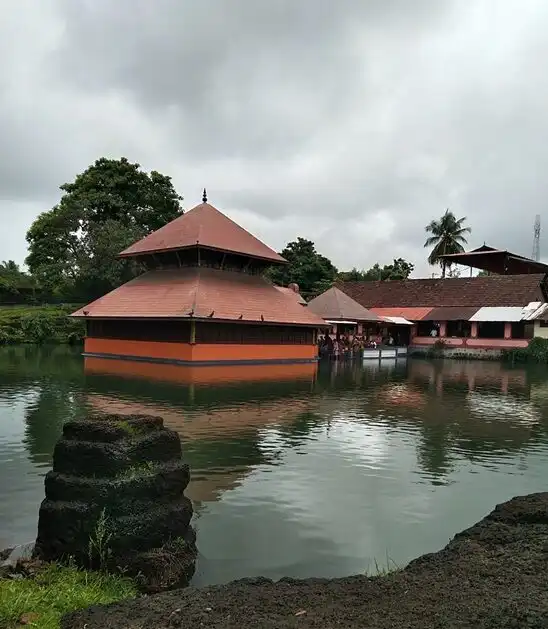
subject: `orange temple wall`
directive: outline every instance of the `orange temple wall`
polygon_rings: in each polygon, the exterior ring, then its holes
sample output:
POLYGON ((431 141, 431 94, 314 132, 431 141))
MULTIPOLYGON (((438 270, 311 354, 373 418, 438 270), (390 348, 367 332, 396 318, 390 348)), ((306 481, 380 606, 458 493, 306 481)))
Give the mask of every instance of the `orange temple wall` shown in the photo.
POLYGON ((148 359, 178 362, 216 364, 234 362, 251 362, 264 363, 280 361, 287 362, 314 362, 317 358, 317 345, 290 345, 216 344, 196 344, 169 342, 123 340, 115 339, 104 339, 87 337, 85 341, 84 350, 85 354, 103 357, 148 359))

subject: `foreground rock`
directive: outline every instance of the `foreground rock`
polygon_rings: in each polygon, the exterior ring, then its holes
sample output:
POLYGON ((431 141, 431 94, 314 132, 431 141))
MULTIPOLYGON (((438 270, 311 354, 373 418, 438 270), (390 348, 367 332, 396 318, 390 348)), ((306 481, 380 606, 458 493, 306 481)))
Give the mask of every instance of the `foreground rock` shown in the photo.
POLYGON ((191 501, 183 495, 189 481, 189 467, 183 463, 179 434, 163 427, 163 420, 159 417, 110 415, 65 424, 62 437, 55 446, 52 469, 45 477, 45 498, 40 507, 37 539, 34 550, 34 557, 45 562, 70 559, 83 568, 117 570, 134 577, 144 592, 154 592, 186 585, 193 574, 196 554, 195 534, 190 524, 193 512, 191 501))
POLYGON ((275 583, 265 579, 233 582, 224 586, 199 589, 190 588, 105 607, 97 607, 68 615, 62 622, 61 629, 138 628, 163 629, 168 627, 249 629, 303 627, 359 629, 473 629, 548 628, 548 492, 516 498, 499 506, 478 524, 458 535, 442 551, 419 558, 402 571, 384 577, 370 578, 358 576, 333 580, 285 580, 275 583))

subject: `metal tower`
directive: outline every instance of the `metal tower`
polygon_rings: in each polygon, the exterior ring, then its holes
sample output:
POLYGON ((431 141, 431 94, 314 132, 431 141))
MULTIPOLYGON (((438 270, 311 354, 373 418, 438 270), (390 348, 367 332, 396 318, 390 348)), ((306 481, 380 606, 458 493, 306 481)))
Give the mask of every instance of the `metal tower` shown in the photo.
POLYGON ((536 261, 540 261, 540 242, 541 222, 540 215, 536 215, 535 220, 534 227, 533 246, 532 255, 532 259, 536 261))

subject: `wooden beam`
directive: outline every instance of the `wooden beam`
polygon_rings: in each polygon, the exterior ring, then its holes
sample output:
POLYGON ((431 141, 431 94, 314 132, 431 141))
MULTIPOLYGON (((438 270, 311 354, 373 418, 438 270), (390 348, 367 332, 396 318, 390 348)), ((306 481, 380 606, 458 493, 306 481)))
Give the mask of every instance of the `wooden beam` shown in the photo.
POLYGON ((191 320, 190 335, 190 343, 191 345, 196 343, 196 322, 193 320, 191 320))

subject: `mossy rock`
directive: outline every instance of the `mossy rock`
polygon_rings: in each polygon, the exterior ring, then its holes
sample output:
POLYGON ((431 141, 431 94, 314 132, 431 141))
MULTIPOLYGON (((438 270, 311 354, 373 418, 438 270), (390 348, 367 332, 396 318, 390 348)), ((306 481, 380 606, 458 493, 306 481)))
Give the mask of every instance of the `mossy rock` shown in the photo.
POLYGON ((53 501, 83 502, 96 503, 106 508, 117 501, 130 500, 168 501, 182 495, 190 480, 190 467, 179 460, 156 464, 152 466, 139 466, 123 469, 119 477, 101 477, 97 478, 66 475, 52 470, 45 476, 45 486, 46 498, 53 501))
POLYGON ((72 421, 65 424, 63 428, 63 437, 68 440, 110 443, 134 438, 163 429, 163 418, 154 416, 138 415, 125 416, 117 415, 91 417, 85 420, 72 421))
POLYGON ((84 441, 62 438, 56 444, 53 457, 53 471, 66 475, 90 477, 118 477, 127 470, 140 464, 144 461, 149 461, 153 463, 164 463, 181 460, 182 452, 179 435, 174 431, 164 428, 127 441, 101 442, 84 441))

